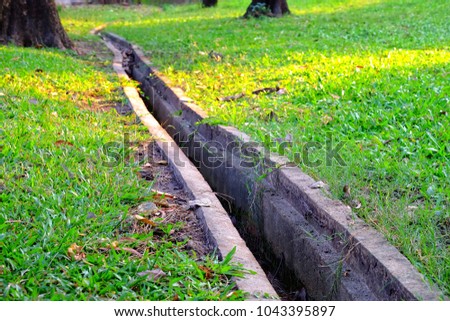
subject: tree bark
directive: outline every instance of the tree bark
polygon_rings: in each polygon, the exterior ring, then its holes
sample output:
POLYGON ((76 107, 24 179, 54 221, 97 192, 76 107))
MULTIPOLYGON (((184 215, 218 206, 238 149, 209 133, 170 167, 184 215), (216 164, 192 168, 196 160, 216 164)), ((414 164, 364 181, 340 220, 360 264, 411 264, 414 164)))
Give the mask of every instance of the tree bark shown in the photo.
POLYGON ((245 18, 254 17, 258 17, 264 15, 270 16, 279 17, 285 14, 289 14, 290 12, 287 2, 287 0, 252 0, 252 1, 244 15, 245 18))
POLYGON ((205 7, 212 7, 217 5, 218 0, 202 0, 202 6, 205 7))
POLYGON ((61 24, 54 0, 0 0, 0 43, 6 44, 11 42, 19 46, 23 46, 28 47, 32 46, 39 47, 56 47, 62 49, 72 49, 73 45, 61 24))

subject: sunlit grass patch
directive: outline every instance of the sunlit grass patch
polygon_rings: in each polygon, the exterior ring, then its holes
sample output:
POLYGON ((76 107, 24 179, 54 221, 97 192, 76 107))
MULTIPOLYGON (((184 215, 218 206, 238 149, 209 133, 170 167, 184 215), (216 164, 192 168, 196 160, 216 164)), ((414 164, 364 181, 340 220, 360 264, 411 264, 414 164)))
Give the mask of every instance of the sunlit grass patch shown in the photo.
POLYGON ((149 140, 147 129, 139 124, 134 115, 119 116, 113 107, 126 103, 120 92, 117 77, 106 69, 97 67, 102 64, 91 57, 80 57, 71 52, 26 48, 0 47, 0 291, 0 300, 184 300, 195 299, 210 300, 243 299, 243 292, 236 289, 230 277, 244 273, 242 269, 228 262, 219 262, 215 255, 201 256, 186 248, 189 236, 182 240, 173 238, 184 227, 183 222, 155 221, 155 229, 140 230, 130 229, 130 210, 142 202, 154 200, 153 182, 138 179, 137 172, 145 159, 134 159, 135 148, 149 140))
MULTIPOLYGON (((166 8, 160 12, 143 17, 133 8, 127 10, 125 20, 116 20, 109 25, 108 29, 141 46, 152 61, 175 85, 180 87, 203 108, 209 112, 212 122, 236 126, 266 144, 285 139, 292 140, 292 148, 285 151, 307 173, 328 183, 334 196, 354 207, 354 212, 384 234, 424 274, 449 294, 450 274, 449 232, 450 228, 450 189, 449 168, 450 148, 449 95, 450 27, 448 20, 448 1, 330 0, 291 1, 289 3, 293 14, 281 19, 239 19, 248 4, 241 1, 220 1, 217 8, 203 10, 197 5, 166 8), (310 150, 309 159, 321 163, 315 166, 299 157, 309 142, 319 142, 323 147, 330 136, 335 143, 345 143, 339 154, 345 162, 345 167, 335 162, 327 166, 325 148, 310 150), (251 95, 252 90, 277 86, 285 88, 287 94, 251 95), (245 98, 223 103, 218 98, 245 92, 245 98), (224 56, 220 61, 212 59, 208 54, 212 49, 224 56)), ((67 16, 78 15, 100 24, 107 18, 82 10, 75 9, 64 12, 67 16)))

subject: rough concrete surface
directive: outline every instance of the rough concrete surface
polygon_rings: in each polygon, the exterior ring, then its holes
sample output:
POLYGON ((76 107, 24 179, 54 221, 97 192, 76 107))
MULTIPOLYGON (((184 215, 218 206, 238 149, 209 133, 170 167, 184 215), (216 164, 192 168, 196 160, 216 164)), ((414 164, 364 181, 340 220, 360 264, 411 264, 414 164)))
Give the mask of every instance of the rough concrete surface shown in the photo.
MULTIPOLYGON (((249 274, 242 278, 236 278, 236 282, 239 288, 251 294, 249 299, 277 299, 277 295, 262 269, 233 225, 228 215, 217 198, 215 194, 194 165, 188 159, 154 117, 150 114, 135 88, 131 87, 124 87, 123 89, 134 111, 144 125, 149 129, 150 133, 167 159, 175 175, 194 200, 206 200, 207 206, 198 206, 195 213, 207 234, 208 239, 219 251, 221 255, 226 255, 236 246, 236 250, 233 261, 243 264, 245 268, 257 273, 249 274)), ((106 41, 107 45, 114 54, 113 66, 119 77, 129 78, 122 67, 122 54, 110 42, 106 41)))

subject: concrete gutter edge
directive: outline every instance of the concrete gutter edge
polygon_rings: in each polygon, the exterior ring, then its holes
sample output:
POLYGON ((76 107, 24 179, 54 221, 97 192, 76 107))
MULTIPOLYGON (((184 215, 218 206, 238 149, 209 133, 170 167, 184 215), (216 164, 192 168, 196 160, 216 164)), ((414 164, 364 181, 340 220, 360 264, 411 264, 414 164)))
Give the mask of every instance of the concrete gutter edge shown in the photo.
MULTIPOLYGON (((286 166, 289 162, 286 158, 279 156, 270 156, 265 162, 279 169, 267 176, 272 186, 286 197, 295 209, 304 214, 307 221, 323 233, 333 238, 333 246, 344 254, 345 260, 357 268, 358 272, 363 275, 368 285, 375 293, 379 292, 382 299, 425 300, 439 300, 446 299, 441 292, 429 284, 411 263, 394 247, 387 242, 383 236, 354 215, 349 207, 338 201, 332 200, 320 189, 314 189, 310 187, 315 181, 298 168, 286 166), (345 238, 344 247, 340 244, 342 240, 333 235, 340 235, 345 238)), ((154 91, 160 95, 176 110, 182 110, 187 120, 191 126, 206 116, 205 112, 184 95, 181 89, 169 87, 164 76, 153 74, 154 68, 151 68, 151 73, 147 74, 147 78, 154 78, 154 91)), ((215 133, 225 141, 236 141, 251 142, 249 136, 232 127, 222 126, 213 127, 202 124, 198 129, 207 137, 211 137, 211 133, 215 133)), ((134 51, 138 58, 149 68, 151 64, 137 47, 130 44, 124 39, 111 33, 106 36, 123 47, 134 51)))
MULTIPOLYGON (((200 206, 196 210, 196 214, 206 233, 209 241, 219 250, 221 255, 224 256, 236 247, 236 251, 232 260, 243 265, 247 269, 255 272, 255 274, 247 274, 242 278, 235 278, 236 283, 240 289, 250 294, 249 300, 263 300, 267 299, 274 300, 278 299, 278 295, 273 288, 259 264, 240 236, 215 194, 199 172, 170 136, 150 113, 135 88, 126 86, 122 88, 134 111, 148 130, 167 159, 177 178, 194 199, 203 200, 207 199, 211 205, 207 207, 200 206)), ((122 67, 122 54, 106 39, 105 43, 114 54, 113 68, 121 79, 130 79, 122 67)))

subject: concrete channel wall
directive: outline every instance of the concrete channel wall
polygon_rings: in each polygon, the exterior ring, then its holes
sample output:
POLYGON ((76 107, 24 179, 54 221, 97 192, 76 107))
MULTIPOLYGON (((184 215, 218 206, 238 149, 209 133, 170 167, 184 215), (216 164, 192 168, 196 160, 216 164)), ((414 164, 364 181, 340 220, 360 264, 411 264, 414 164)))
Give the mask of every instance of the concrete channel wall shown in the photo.
POLYGON ((441 294, 429 285, 423 277, 399 251, 388 243, 381 235, 354 215, 349 207, 338 201, 328 198, 323 190, 315 187, 315 181, 296 167, 291 166, 288 160, 280 156, 267 154, 263 148, 250 140, 248 136, 234 128, 223 126, 211 126, 202 121, 207 115, 178 89, 169 87, 165 78, 152 69, 140 50, 116 35, 104 35, 122 49, 125 69, 135 79, 141 83, 141 87, 149 101, 154 115, 199 169, 214 191, 225 198, 232 212, 237 216, 244 233, 264 251, 272 253, 271 257, 286 266, 306 288, 309 300, 435 300, 443 299, 441 294))

